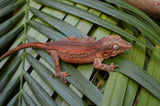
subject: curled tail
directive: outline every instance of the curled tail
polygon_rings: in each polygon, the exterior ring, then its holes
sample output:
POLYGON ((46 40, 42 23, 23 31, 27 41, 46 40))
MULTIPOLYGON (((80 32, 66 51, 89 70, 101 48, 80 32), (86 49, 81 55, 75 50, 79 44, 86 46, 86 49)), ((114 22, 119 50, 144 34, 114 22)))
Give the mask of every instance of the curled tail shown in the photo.
POLYGON ((29 42, 31 43, 27 43, 19 46, 5 53, 0 57, 0 61, 7 56, 14 53, 14 52, 18 52, 16 51, 26 48, 31 48, 29 47, 35 48, 46 49, 46 47, 45 43, 37 42, 29 42))

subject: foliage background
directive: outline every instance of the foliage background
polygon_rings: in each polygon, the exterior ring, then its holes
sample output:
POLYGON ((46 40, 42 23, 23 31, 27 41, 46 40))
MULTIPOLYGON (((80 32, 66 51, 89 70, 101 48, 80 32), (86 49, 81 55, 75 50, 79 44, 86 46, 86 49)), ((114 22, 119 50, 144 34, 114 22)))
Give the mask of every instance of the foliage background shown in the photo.
POLYGON ((48 54, 42 50, 34 49, 27 49, 19 51, 17 54, 10 56, 0 62, 0 105, 75 105, 96 105, 107 106, 124 105, 128 106, 132 105, 145 106, 153 105, 158 106, 160 103, 160 99, 159 95, 160 91, 160 70, 160 59, 158 51, 160 52, 159 48, 160 42, 159 36, 160 34, 160 29, 158 25, 144 13, 128 4, 122 0, 106 0, 102 1, 98 0, 23 0, 0 0, 0 22, 1 20, 0 29, 0 53, 1 55, 9 49, 11 49, 21 44, 33 41, 48 42, 54 40, 58 40, 70 36, 81 37, 81 35, 85 37, 95 37, 99 40, 106 35, 120 34, 123 38, 132 43, 133 48, 129 51, 113 58, 104 61, 104 63, 109 64, 113 62, 121 67, 117 69, 117 72, 111 73, 110 76, 105 72, 94 69, 93 64, 77 65, 73 65, 61 62, 62 70, 68 72, 72 75, 67 78, 69 84, 65 84, 57 78, 52 78, 51 76, 54 72, 54 64, 49 54, 48 54))

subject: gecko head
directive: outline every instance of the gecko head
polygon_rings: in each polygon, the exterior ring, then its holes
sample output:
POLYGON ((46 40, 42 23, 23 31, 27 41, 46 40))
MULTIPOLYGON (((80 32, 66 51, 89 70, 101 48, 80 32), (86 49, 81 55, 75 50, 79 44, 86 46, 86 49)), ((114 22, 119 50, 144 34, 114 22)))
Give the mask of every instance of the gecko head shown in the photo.
POLYGON ((107 56, 107 53, 109 57, 114 56, 115 56, 126 51, 130 50, 132 46, 131 43, 128 42, 124 40, 118 35, 113 35, 115 36, 107 36, 103 39, 105 40, 103 43, 103 47, 106 47, 104 55, 105 53, 107 56))

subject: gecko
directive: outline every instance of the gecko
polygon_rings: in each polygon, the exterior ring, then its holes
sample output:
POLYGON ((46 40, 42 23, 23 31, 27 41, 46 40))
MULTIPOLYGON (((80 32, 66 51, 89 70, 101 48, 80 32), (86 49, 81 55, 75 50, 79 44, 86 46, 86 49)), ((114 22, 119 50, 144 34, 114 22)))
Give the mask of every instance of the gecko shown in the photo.
POLYGON ((52 77, 58 77, 63 81, 66 83, 67 82, 66 77, 70 75, 66 72, 62 72, 60 66, 60 60, 65 61, 63 62, 69 63, 80 64, 93 63, 95 69, 103 70, 108 72, 109 73, 116 70, 114 69, 118 67, 119 66, 111 64, 111 65, 104 64, 102 63, 104 60, 117 55, 126 51, 130 50, 132 46, 131 43, 128 42, 124 40, 118 35, 109 35, 111 36, 106 36, 103 38, 97 41, 96 40, 95 38, 78 38, 70 36, 66 38, 57 41, 47 42, 46 43, 40 42, 31 42, 24 44, 21 45, 5 53, 0 57, 0 61, 5 58, 5 57, 14 53, 22 49, 29 48, 35 48, 42 49, 49 53, 51 56, 55 65, 55 69, 56 73, 57 74, 52 77))

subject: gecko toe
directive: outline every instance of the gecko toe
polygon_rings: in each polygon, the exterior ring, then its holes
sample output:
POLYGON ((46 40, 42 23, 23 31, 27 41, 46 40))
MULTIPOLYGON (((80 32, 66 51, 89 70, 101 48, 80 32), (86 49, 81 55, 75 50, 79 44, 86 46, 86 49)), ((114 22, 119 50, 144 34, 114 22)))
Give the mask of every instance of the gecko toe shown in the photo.
POLYGON ((108 69, 109 75, 111 72, 115 72, 116 71, 115 68, 120 67, 118 65, 114 65, 112 62, 108 69))
POLYGON ((113 68, 118 68, 119 66, 118 65, 114 65, 113 68))
POLYGON ((120 67, 118 65, 114 65, 112 62, 111 65, 110 65, 112 69, 120 67))
POLYGON ((71 75, 66 72, 61 72, 64 74, 61 76, 61 80, 65 83, 67 83, 66 77, 71 75))
POLYGON ((53 75, 54 79, 55 77, 59 77, 64 83, 67 83, 66 77, 71 75, 66 72, 60 72, 58 73, 56 74, 58 75, 53 75))

